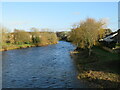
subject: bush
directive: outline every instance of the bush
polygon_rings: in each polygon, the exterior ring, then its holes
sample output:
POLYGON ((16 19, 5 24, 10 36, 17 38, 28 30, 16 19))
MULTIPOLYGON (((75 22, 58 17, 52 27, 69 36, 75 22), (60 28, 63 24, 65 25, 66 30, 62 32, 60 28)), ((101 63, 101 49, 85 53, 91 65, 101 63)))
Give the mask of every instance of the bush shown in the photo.
POLYGON ((23 42, 21 43, 30 42, 31 40, 30 35, 31 34, 23 30, 19 30, 15 29, 14 33, 15 41, 16 43, 21 42, 19 43, 23 42))
POLYGON ((17 42, 14 44, 22 45, 24 43, 22 42, 17 42))
POLYGON ((32 40, 32 42, 36 44, 36 43, 40 43, 40 38, 38 37, 33 37, 32 40))
POLYGON ((25 44, 31 44, 31 42, 25 42, 25 44))

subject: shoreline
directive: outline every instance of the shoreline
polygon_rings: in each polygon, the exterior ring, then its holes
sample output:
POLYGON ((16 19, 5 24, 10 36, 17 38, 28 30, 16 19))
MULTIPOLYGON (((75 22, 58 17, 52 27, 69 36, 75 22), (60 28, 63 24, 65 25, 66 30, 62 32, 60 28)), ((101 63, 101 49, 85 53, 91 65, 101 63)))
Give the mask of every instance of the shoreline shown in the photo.
POLYGON ((12 50, 17 49, 21 49, 26 48, 35 47, 35 45, 28 46, 24 46, 20 47, 16 45, 14 48, 14 46, 9 48, 4 49, 0 49, 1 52, 4 51, 12 50))
POLYGON ((17 49, 21 49, 33 47, 41 47, 50 45, 59 43, 57 42, 53 43, 49 43, 36 45, 32 44, 34 45, 28 44, 18 45, 14 45, 14 44, 9 46, 5 48, 0 49, 0 52, 5 51, 17 49))

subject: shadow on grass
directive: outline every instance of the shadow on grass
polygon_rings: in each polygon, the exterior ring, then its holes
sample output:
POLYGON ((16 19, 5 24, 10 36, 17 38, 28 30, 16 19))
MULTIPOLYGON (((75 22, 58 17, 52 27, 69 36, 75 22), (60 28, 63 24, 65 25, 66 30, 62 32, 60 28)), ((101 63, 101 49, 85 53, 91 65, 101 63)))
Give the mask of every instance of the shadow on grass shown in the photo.
POLYGON ((71 56, 75 62, 78 68, 79 72, 78 78, 80 79, 84 79, 99 85, 104 88, 120 88, 120 67, 119 69, 120 63, 120 55, 115 53, 111 53, 104 50, 98 47, 94 47, 91 56, 88 56, 87 51, 80 50, 76 53, 72 53, 71 56))

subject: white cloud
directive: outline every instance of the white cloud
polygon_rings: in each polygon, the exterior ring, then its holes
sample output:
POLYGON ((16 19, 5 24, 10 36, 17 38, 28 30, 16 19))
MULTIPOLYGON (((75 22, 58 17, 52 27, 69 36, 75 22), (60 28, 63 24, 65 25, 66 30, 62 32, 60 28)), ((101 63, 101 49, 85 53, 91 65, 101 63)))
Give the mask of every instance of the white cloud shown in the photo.
POLYGON ((80 12, 75 12, 72 14, 76 15, 80 15, 80 12))

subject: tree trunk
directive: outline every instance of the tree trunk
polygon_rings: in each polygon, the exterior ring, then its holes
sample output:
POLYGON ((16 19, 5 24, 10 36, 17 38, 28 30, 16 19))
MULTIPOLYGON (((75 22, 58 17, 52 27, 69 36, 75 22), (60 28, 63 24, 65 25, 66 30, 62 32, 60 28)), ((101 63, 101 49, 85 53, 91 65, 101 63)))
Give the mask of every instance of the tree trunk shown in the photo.
POLYGON ((92 51, 90 47, 89 50, 89 56, 90 56, 92 51))

